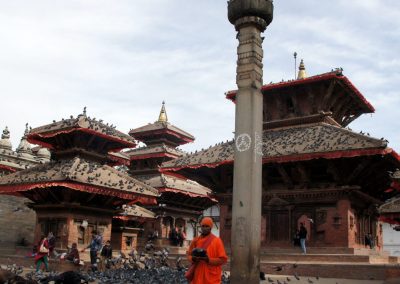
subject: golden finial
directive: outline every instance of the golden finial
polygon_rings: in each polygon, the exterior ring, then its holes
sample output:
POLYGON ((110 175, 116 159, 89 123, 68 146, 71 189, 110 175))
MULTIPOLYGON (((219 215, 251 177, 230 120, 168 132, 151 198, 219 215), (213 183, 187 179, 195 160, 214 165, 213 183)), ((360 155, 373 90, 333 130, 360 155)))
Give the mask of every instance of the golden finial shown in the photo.
POLYGON ((307 75, 305 70, 305 66, 302 58, 299 66, 299 70, 297 79, 303 79, 307 78, 307 75))
POLYGON ((165 103, 163 100, 162 105, 162 107, 159 115, 158 122, 168 122, 168 120, 165 108, 165 103))

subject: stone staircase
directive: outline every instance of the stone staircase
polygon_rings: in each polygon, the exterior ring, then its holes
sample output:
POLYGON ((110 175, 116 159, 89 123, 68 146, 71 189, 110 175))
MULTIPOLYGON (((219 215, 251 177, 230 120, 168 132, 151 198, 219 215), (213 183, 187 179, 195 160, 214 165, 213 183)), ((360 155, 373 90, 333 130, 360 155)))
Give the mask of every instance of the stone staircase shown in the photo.
POLYGON ((373 280, 382 280, 395 277, 400 277, 400 258, 391 256, 384 252, 383 253, 368 249, 332 248, 307 248, 307 254, 303 255, 299 248, 273 248, 261 251, 261 270, 268 274, 276 274, 291 275, 296 274, 300 276, 314 276, 333 278, 340 276, 339 278, 373 280))

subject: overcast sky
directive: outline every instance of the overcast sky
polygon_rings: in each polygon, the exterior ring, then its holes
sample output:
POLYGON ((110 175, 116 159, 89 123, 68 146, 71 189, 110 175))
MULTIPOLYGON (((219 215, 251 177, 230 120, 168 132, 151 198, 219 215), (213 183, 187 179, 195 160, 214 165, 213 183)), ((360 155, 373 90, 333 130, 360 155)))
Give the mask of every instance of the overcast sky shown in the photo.
MULTIPOLYGON (((225 99, 224 93, 235 88, 236 49, 237 45, 234 28, 227 20, 227 0, 221 0, 64 0, 0 0, 0 131, 9 126, 14 149, 18 144, 27 122, 34 127, 79 114, 86 105, 88 116, 100 118, 125 132, 157 120, 162 101, 166 101, 167 114, 170 122, 195 136, 197 141, 182 148, 190 151, 207 147, 212 144, 232 138, 234 127, 234 104, 225 99)), ((363 116, 349 126, 354 130, 367 132, 378 138, 384 137, 390 141, 389 146, 400 152, 400 90, 400 0, 344 0, 330 1, 308 0, 275 0, 274 20, 264 34, 264 83, 286 80, 294 78, 294 51, 298 52, 298 59, 304 59, 308 76, 326 72, 336 67, 342 67, 345 74, 376 109, 375 114, 363 116)))

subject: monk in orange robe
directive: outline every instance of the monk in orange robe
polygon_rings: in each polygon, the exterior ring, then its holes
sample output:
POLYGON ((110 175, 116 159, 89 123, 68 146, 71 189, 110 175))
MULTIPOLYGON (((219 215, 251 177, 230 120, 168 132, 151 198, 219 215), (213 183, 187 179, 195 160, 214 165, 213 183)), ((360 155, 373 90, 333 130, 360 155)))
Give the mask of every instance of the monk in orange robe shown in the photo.
POLYGON ((227 262, 227 257, 222 240, 211 233, 211 230, 213 226, 213 220, 208 217, 204 217, 201 222, 201 235, 193 240, 187 252, 187 256, 190 261, 195 264, 195 268, 193 280, 189 283, 194 284, 217 284, 221 283, 222 269, 222 265, 227 262), (202 248, 207 241, 209 244, 206 250, 208 256, 202 257, 192 256, 192 250, 195 248, 202 248), (208 238, 212 238, 209 241, 208 238))

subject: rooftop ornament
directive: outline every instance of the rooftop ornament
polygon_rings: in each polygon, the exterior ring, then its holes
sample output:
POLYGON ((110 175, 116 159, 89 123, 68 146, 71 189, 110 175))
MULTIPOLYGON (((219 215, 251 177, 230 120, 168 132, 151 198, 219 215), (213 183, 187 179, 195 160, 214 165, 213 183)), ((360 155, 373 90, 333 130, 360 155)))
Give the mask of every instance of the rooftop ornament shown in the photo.
POLYGON ((162 102, 162 107, 159 115, 158 122, 168 122, 168 119, 165 107, 165 101, 162 102))

